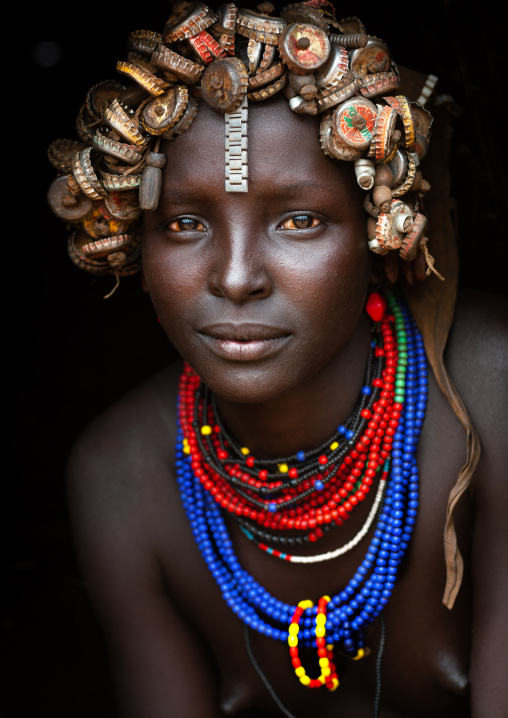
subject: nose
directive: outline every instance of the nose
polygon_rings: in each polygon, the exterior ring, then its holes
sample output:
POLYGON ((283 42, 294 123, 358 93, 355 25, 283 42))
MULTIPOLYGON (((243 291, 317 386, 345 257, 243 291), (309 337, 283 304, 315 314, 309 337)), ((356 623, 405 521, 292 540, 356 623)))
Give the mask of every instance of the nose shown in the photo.
POLYGON ((253 236, 253 233, 244 230, 240 227, 230 225, 226 231, 221 232, 220 240, 214 243, 214 251, 213 268, 209 278, 210 291, 214 296, 223 297, 234 303, 239 304, 256 299, 262 299, 268 297, 273 290, 272 279, 268 270, 266 260, 266 248, 261 238, 253 236))

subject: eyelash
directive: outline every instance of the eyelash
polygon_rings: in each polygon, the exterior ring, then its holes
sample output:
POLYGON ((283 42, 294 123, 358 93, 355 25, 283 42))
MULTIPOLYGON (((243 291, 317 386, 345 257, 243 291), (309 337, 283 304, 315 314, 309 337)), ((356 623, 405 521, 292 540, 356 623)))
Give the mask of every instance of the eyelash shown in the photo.
POLYGON ((201 232, 206 230, 203 223, 198 220, 191 217, 180 217, 166 224, 166 229, 179 233, 188 232, 200 231, 201 232), (195 227, 178 227, 179 223, 180 224, 184 222, 194 223, 195 227))
MULTIPOLYGON (((321 225, 323 221, 312 215, 302 213, 289 218, 280 223, 278 228, 290 231, 299 231, 313 229, 321 225), (305 224, 310 221, 310 226, 298 226, 298 223, 305 224), (291 224, 294 226, 289 226, 291 224)), ((194 232, 196 231, 201 232, 206 231, 205 226, 197 219, 190 217, 182 217, 173 220, 165 225, 165 228, 176 233, 194 232), (195 226, 190 227, 180 226, 186 222, 195 226)))
POLYGON ((279 225, 282 229, 295 231, 302 230, 313 229, 321 225, 322 221, 313 215, 302 213, 289 218, 285 220, 279 225), (304 220, 311 221, 311 225, 306 227, 301 227, 295 226, 295 221, 299 221, 304 220), (290 223, 293 223, 293 227, 287 226, 290 223))

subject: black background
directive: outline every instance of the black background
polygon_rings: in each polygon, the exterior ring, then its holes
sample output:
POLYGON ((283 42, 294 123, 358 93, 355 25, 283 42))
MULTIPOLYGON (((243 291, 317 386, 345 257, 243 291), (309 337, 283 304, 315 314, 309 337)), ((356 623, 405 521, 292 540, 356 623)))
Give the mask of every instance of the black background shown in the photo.
MULTIPOLYGON (((160 29, 170 12, 170 3, 81 3, 79 8, 58 2, 39 5, 10 26, 11 40, 3 61, 4 151, 9 158, 3 169, 4 276, 8 278, 3 322, 12 329, 3 351, 11 362, 4 374, 7 396, 14 394, 13 410, 8 401, 8 436, 3 484, 5 541, 1 574, 4 582, 0 645, 9 669, 2 673, 3 714, 9 718, 114 716, 102 640, 75 563, 65 512, 64 469, 69 448, 82 427, 124 391, 175 356, 159 327, 148 297, 141 292, 138 278, 123 280, 117 294, 105 301, 102 296, 112 288, 112 279, 98 279, 76 269, 66 257, 67 229, 46 207, 46 188, 56 174, 45 158, 47 145, 57 137, 74 137, 74 120, 88 87, 115 74, 116 60, 125 58, 125 41, 131 29, 160 29), (32 52, 43 41, 58 42, 62 59, 53 67, 40 67, 32 52)), ((504 71, 501 61, 502 37, 499 18, 482 11, 469 15, 459 10, 461 3, 444 1, 409 5, 404 3, 342 4, 337 16, 360 15, 371 33, 381 35, 400 64, 439 76, 439 91, 452 95, 457 105, 452 146, 452 192, 458 206, 462 286, 506 294, 505 268, 507 259, 505 154, 507 114, 501 83, 504 71)))

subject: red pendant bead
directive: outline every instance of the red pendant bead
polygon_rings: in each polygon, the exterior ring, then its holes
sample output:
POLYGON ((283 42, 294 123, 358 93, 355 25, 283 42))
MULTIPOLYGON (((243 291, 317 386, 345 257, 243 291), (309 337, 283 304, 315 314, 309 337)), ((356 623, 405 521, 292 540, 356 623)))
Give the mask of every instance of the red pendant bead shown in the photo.
POLYGON ((386 299, 378 293, 374 292, 369 295, 367 300, 366 307, 366 311, 367 313, 373 321, 378 322, 382 320, 385 314, 387 305, 386 299))

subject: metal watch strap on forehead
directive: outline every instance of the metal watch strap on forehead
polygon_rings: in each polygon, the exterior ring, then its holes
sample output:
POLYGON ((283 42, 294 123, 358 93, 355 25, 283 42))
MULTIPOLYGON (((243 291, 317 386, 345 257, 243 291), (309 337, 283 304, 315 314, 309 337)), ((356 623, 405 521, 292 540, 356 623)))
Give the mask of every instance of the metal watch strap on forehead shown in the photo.
POLYGON ((247 135, 248 101, 247 96, 244 96, 241 104, 237 111, 225 114, 225 190, 228 192, 248 192, 248 155, 247 151, 248 141, 247 135))

